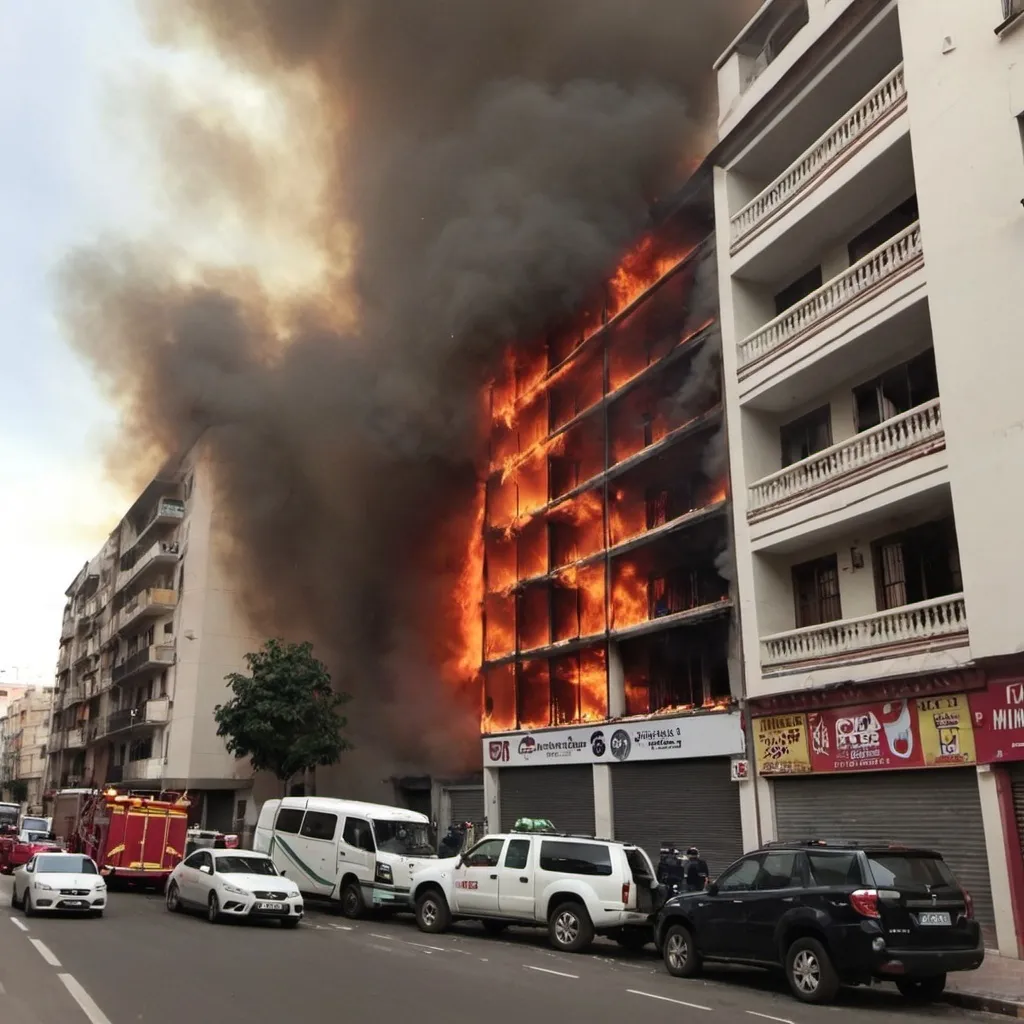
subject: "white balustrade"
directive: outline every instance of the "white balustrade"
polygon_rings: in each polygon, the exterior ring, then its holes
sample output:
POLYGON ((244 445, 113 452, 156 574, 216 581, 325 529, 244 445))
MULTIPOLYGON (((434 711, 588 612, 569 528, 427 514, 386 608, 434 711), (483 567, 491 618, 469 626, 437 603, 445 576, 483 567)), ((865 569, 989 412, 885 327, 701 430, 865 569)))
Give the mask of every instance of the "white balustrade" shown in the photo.
POLYGON ((789 631, 760 638, 762 668, 769 668, 824 659, 831 659, 852 656, 875 649, 895 647, 966 634, 968 629, 964 597, 962 593, 903 606, 854 619, 847 619, 789 631))
POLYGON ((905 104, 906 88, 902 63, 863 98, 858 104, 831 127, 780 175, 731 218, 731 246, 734 251, 746 236, 793 201, 821 174, 868 136, 874 126, 905 104))
POLYGON ((895 236, 743 340, 739 346, 739 361, 741 369, 772 352, 831 316, 841 312, 847 306, 921 258, 923 254, 919 221, 895 236))
POLYGON ((794 499, 904 452, 944 436, 939 399, 935 399, 889 419, 878 425, 812 455, 754 483, 749 489, 748 515, 752 515, 767 507, 794 499))

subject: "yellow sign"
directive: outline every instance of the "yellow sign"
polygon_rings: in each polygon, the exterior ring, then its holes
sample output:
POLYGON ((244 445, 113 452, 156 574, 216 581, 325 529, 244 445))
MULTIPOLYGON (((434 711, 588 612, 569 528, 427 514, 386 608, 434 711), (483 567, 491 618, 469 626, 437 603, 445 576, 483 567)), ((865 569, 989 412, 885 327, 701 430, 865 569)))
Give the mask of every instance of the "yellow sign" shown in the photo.
POLYGON ((806 716, 802 713, 761 717, 753 719, 753 724, 757 756, 757 770, 760 775, 781 775, 810 773, 811 769, 806 716))
POLYGON ((976 754, 972 720, 967 694, 956 694, 922 698, 916 701, 923 758, 926 766, 931 767, 976 764, 976 754))

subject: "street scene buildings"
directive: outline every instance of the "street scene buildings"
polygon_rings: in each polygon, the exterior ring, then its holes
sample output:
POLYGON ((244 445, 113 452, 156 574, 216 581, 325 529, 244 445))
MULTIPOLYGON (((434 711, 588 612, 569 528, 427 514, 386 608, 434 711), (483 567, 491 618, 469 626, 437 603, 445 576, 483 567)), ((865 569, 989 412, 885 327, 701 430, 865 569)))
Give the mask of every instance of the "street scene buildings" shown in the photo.
POLYGON ((29 812, 42 812, 45 773, 53 691, 51 687, 31 686, 14 690, 17 695, 8 700, 5 711, 0 714, 0 791, 5 799, 27 804, 29 812))

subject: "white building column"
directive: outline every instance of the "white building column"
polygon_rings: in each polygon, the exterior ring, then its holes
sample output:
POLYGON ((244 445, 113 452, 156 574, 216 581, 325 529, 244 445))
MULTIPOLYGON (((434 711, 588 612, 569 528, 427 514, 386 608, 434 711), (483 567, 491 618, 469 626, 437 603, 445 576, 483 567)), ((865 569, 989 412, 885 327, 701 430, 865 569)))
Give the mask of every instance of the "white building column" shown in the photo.
POLYGON ((595 836, 610 839, 614 838, 614 813, 611 771, 611 766, 607 764, 595 764, 592 769, 593 775, 595 822, 595 836))
POLYGON ((977 766, 977 776, 995 920, 997 948, 1002 956, 1015 959, 1020 957, 1014 919, 1010 878, 1006 855, 1006 842, 997 775, 990 764, 977 766))
POLYGON ((760 840, 762 844, 775 841, 777 837, 774 792, 774 785, 773 781, 760 776, 755 776, 755 784, 757 788, 757 798, 760 827, 760 840))
POLYGON ((483 774, 483 783, 485 828, 486 832, 496 832, 500 830, 500 783, 499 768, 485 768, 483 774))
POLYGON ((761 832, 757 801, 757 780, 755 776, 737 783, 740 808, 743 848, 744 852, 749 852, 761 846, 761 832))

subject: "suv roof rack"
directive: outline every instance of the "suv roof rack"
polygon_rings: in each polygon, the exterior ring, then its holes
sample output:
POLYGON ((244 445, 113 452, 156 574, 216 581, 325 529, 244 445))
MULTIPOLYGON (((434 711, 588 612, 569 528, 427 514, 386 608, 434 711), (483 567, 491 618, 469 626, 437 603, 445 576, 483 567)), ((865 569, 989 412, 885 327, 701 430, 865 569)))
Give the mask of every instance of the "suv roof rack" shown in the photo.
POLYGON ((859 848, 864 846, 889 845, 888 843, 880 844, 867 844, 855 841, 843 839, 802 838, 793 840, 775 840, 763 844, 763 849, 778 848, 808 847, 845 848, 859 848))

